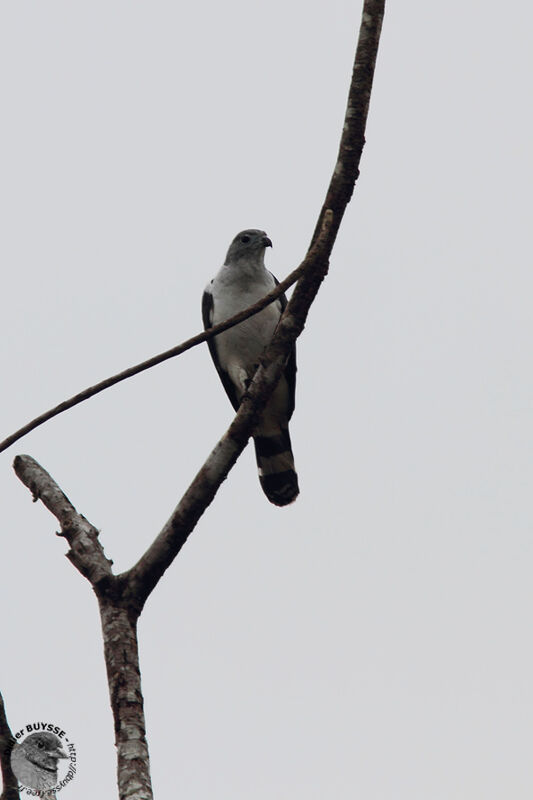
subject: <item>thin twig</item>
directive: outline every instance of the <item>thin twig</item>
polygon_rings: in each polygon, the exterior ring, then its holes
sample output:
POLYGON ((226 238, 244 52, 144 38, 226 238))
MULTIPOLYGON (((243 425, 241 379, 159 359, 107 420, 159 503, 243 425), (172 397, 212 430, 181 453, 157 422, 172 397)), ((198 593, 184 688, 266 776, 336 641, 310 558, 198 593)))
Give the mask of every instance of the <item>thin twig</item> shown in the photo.
POLYGON ((92 386, 85 389, 35 418, 10 435, 0 442, 0 452, 4 451, 17 441, 30 432, 51 419, 116 384, 134 376, 167 360, 177 356, 258 313, 265 307, 273 302, 285 291, 297 281, 307 267, 307 258, 281 282, 269 294, 249 307, 223 322, 190 338, 178 345, 110 377, 92 386))
MULTIPOLYGON (((366 121, 384 9, 384 0, 367 0, 364 5, 357 51, 349 94, 344 128, 335 169, 321 213, 317 222, 312 242, 316 239, 320 230, 325 209, 330 207, 335 213, 335 223, 331 230, 332 247, 347 204, 351 198, 355 182, 358 176, 358 166, 364 142, 364 129, 366 121), (363 125, 348 124, 355 118, 363 120, 363 125)), ((35 418, 0 442, 1 453, 28 433, 58 415, 114 385, 153 367, 190 349, 256 314, 276 299, 300 278, 307 266, 307 258, 272 291, 261 300, 222 323, 196 335, 176 346, 85 389, 35 418)))
POLYGON ((319 280, 314 294, 309 293, 306 281, 313 281, 315 273, 325 274, 327 270, 329 251, 326 245, 333 218, 331 213, 324 213, 321 231, 308 253, 308 268, 298 283, 294 293, 285 310, 271 342, 264 353, 259 367, 231 425, 212 451, 183 496, 180 502, 161 532, 135 566, 118 577, 130 588, 128 590, 139 615, 148 596, 180 550, 202 515, 215 496, 220 486, 249 440, 260 414, 279 379, 291 347, 303 329, 308 311, 319 285, 319 280), (303 303, 298 301, 301 297, 305 298, 303 303))
POLYGON ((290 348, 303 329, 309 309, 328 270, 329 260, 342 217, 353 192, 363 148, 368 106, 384 9, 384 0, 366 0, 363 10, 362 20, 338 159, 327 193, 327 199, 331 205, 324 205, 321 211, 311 246, 306 258, 309 265, 299 280, 270 345, 266 350, 259 368, 232 424, 212 452, 185 493, 179 504, 159 535, 137 564, 121 576, 128 585, 139 614, 150 593, 178 553, 245 446, 260 412, 277 382, 290 348))

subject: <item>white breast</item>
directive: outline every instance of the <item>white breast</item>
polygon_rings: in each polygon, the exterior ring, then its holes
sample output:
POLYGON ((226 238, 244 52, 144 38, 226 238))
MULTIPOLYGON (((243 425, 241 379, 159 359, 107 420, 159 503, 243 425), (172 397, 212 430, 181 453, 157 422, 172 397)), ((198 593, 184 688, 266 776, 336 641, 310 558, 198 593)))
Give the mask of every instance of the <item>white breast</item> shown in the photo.
MULTIPOLYGON (((236 386, 244 390, 246 380, 252 377, 260 356, 273 335, 281 315, 281 303, 276 301, 256 315, 234 327, 218 335, 215 341, 220 366, 228 373, 236 386)), ((253 276, 236 274, 228 267, 223 267, 209 286, 209 290, 213 297, 213 325, 223 321, 256 302, 263 297, 275 287, 274 277, 265 269, 253 276)))

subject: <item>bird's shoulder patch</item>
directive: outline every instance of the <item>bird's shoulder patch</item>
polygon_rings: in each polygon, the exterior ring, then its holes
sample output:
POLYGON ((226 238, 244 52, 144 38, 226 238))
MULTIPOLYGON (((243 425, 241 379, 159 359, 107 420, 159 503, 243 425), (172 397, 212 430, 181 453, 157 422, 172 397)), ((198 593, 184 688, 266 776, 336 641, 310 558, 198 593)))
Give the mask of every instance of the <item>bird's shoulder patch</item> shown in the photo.
MULTIPOLYGON (((221 366, 216 344, 216 337, 207 340, 209 351, 225 390, 235 410, 239 408, 239 401, 235 387, 228 374, 221 366)), ((204 328, 206 330, 213 327, 214 309, 214 298, 211 292, 207 288, 204 292, 202 300, 202 313, 204 328)))

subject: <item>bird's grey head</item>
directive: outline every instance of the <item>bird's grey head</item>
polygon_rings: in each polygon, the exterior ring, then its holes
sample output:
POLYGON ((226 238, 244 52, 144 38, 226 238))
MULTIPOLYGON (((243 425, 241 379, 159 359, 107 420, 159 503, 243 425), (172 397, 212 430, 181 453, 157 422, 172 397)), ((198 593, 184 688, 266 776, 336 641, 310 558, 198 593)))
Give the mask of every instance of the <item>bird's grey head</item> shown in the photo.
POLYGON ((272 247, 272 243, 270 239, 264 231, 256 229, 247 229, 237 234, 231 244, 228 250, 225 262, 226 265, 230 265, 240 262, 246 262, 263 265, 264 263, 264 255, 266 247, 272 247))

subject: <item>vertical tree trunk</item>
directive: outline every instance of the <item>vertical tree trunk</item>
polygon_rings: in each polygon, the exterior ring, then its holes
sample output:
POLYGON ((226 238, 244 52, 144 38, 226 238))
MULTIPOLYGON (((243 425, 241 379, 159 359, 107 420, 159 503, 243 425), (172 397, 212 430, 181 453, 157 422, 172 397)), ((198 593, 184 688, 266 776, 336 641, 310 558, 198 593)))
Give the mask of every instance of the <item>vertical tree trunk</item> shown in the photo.
MULTIPOLYGON (((137 621, 146 600, 185 542, 249 439, 260 412, 278 380, 291 347, 303 329, 309 309, 328 269, 329 259, 342 218, 351 196, 358 173, 385 0, 365 0, 343 131, 336 165, 309 252, 291 280, 298 276, 299 280, 271 343, 265 352, 251 386, 231 426, 215 447, 161 532, 136 565, 121 575, 114 575, 98 538, 98 530, 78 512, 48 473, 31 456, 16 456, 14 463, 16 474, 31 491, 35 502, 39 498, 61 523, 61 533, 71 546, 66 556, 90 582, 98 598, 103 632, 105 658, 118 754, 118 787, 121 800, 153 800, 138 656, 137 621)), ((0 451, 45 421, 109 386, 205 340, 212 331, 195 337, 182 345, 86 390, 30 423, 0 444, 0 451)), ((242 315, 249 315, 259 310, 250 308, 242 315)), ((4 750, 3 767, 9 768, 4 750)), ((223 324, 228 327, 238 321, 234 319, 223 324)))
POLYGON ((119 796, 121 800, 152 800, 153 796, 150 777, 150 770, 139 665, 137 630, 137 619, 125 608, 112 604, 108 598, 99 598, 104 645, 104 652, 115 730, 115 740, 118 761, 117 766, 119 796))

